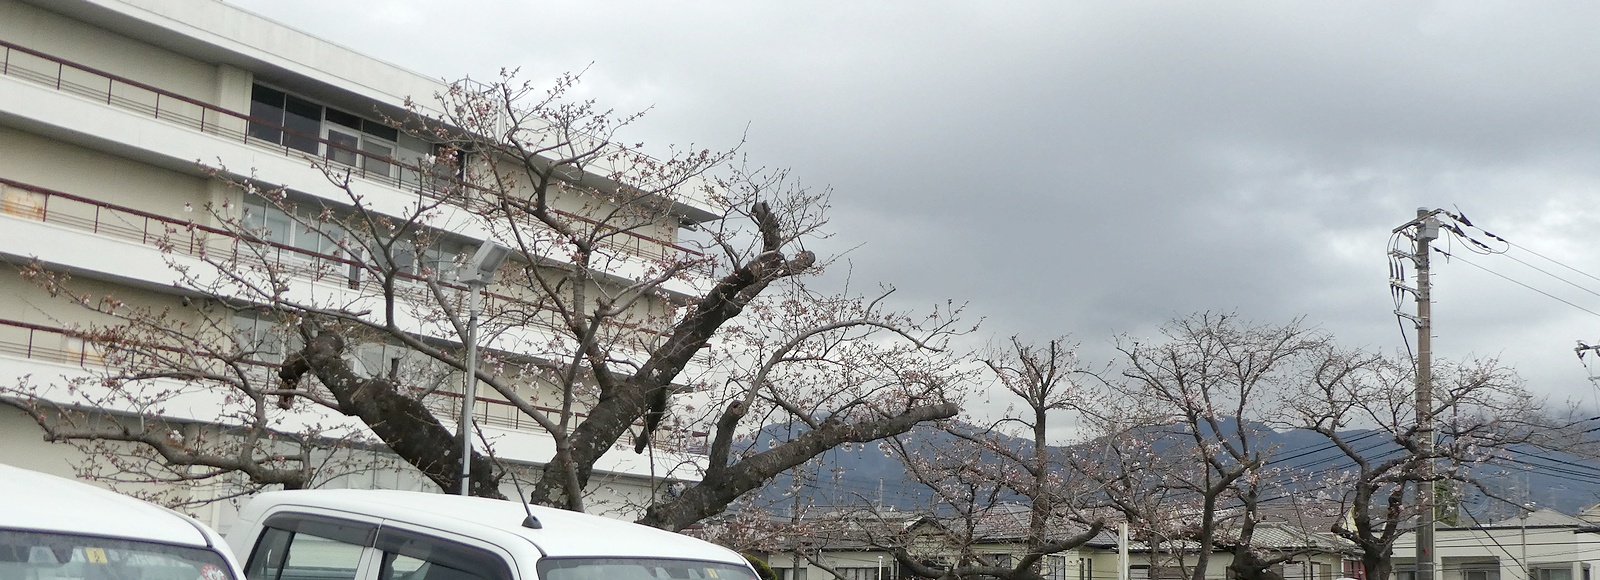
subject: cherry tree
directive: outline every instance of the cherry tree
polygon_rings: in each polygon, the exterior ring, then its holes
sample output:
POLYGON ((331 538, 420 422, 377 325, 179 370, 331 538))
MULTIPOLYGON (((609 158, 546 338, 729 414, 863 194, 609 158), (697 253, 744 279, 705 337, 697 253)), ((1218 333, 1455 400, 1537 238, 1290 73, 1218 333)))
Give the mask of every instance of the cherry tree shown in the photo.
POLYGON ((1081 441, 1074 424, 1103 398, 1078 363, 1076 345, 1059 338, 1036 346, 1013 336, 1005 345, 990 348, 981 359, 985 374, 993 383, 987 389, 1011 404, 1007 409, 981 424, 973 417, 944 422, 942 436, 919 443, 897 442, 895 448, 914 480, 932 491, 931 504, 924 509, 936 523, 920 528, 902 528, 899 535, 876 539, 880 546, 891 551, 904 574, 924 578, 994 577, 1015 580, 1042 580, 1054 564, 1048 558, 1092 541, 1103 529, 1107 512, 1093 480, 1070 468, 1067 444, 1081 441), (930 532, 939 540, 931 543, 910 536, 930 532))
MULTIPOLYGON (((1433 407, 1429 410, 1440 432, 1432 446, 1425 446, 1417 431, 1414 366, 1409 361, 1355 352, 1333 352, 1299 387, 1285 393, 1282 426, 1307 430, 1322 436, 1350 468, 1334 473, 1316 474, 1332 510, 1345 516, 1336 519, 1330 531, 1358 547, 1368 578, 1388 577, 1393 570, 1393 545, 1406 530, 1405 522, 1416 515, 1414 494, 1418 486, 1435 491, 1473 485, 1493 500, 1496 494, 1476 474, 1495 472, 1492 463, 1508 456, 1513 445, 1549 443, 1542 435, 1557 432, 1540 411, 1540 405, 1514 373, 1491 358, 1459 362, 1444 360, 1434 362, 1433 407), (1433 462, 1437 469, 1424 471, 1423 462, 1433 462)), ((1447 496, 1437 503, 1442 511, 1457 503, 1447 496)))
POLYGON ((1261 548, 1254 536, 1265 523, 1265 503, 1283 493, 1288 472, 1272 462, 1277 449, 1266 441, 1264 430, 1276 415, 1282 394, 1320 364, 1331 338, 1296 321, 1282 326, 1247 324, 1233 315, 1206 312, 1175 320, 1163 327, 1157 340, 1120 337, 1117 347, 1122 359, 1120 380, 1116 382, 1123 433, 1136 433, 1148 440, 1149 449, 1132 457, 1149 465, 1161 466, 1151 487, 1182 503, 1164 505, 1153 513, 1148 502, 1122 500, 1130 520, 1143 521, 1160 541, 1170 538, 1197 546, 1190 561, 1179 557, 1178 566, 1196 580, 1205 580, 1213 550, 1231 553, 1230 574, 1247 579, 1277 579, 1272 567, 1301 555, 1294 550, 1274 551, 1261 548))
POLYGON ((28 273, 40 286, 96 314, 71 332, 110 363, 71 381, 8 386, 6 402, 31 413, 50 438, 130 459, 107 467, 151 481, 244 480, 244 488, 313 486, 354 468, 348 450, 386 450, 445 492, 459 492, 463 459, 469 460, 471 494, 500 497, 505 479, 525 480, 528 500, 578 510, 605 479, 596 468, 608 454, 648 454, 655 489, 637 500, 645 523, 677 530, 709 516, 786 470, 840 444, 876 441, 958 413, 950 339, 970 331, 952 303, 913 313, 891 307, 891 291, 820 293, 806 279, 824 274, 830 261, 807 247, 827 236, 828 192, 805 188, 785 172, 745 168, 735 152, 677 148, 655 157, 617 136, 639 116, 617 115, 570 95, 575 76, 541 89, 508 73, 496 84, 456 83, 434 101, 383 118, 432 153, 408 158, 383 156, 324 141, 329 155, 305 159, 325 175, 325 184, 271 184, 232 167, 208 168, 237 191, 228 202, 207 205, 188 226, 171 228, 165 243, 175 285, 132 302, 36 264, 28 273), (473 374, 501 419, 549 438, 550 454, 533 472, 493 460, 494 449, 513 443, 479 431, 472 458, 462 458, 453 412, 470 362, 466 343, 485 347, 473 374), (456 281, 457 273, 482 238, 505 245, 513 256, 483 293, 481 321, 470 306, 476 288, 456 281), (176 400, 215 403, 214 434, 180 439, 184 420, 165 409, 176 400), (765 423, 804 423, 805 433, 769 448, 756 448, 749 434, 765 423), (373 194, 374 180, 415 193, 408 203, 373 194), (84 419, 114 407, 120 421, 84 419))

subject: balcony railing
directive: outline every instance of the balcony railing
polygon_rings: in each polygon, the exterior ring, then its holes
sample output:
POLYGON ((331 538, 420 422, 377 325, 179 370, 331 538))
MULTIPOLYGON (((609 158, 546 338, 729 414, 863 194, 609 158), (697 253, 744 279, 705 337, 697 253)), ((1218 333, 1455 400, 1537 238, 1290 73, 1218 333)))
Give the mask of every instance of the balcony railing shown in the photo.
MULTIPOLYGON (((93 344, 79 338, 80 334, 69 329, 0 318, 0 356, 78 366, 90 370, 105 366, 105 360, 93 344)), ((511 403, 490 397, 479 397, 474 412, 476 423, 523 431, 542 432, 542 427, 511 403)), ((424 400, 424 405, 438 417, 453 418, 459 413, 461 393, 439 389, 424 400)), ((260 369, 262 385, 275 385, 274 370, 278 365, 269 361, 246 362, 253 367, 260 369)), ((704 450, 703 433, 697 433, 684 439, 685 451, 704 450)), ((560 413, 560 408, 535 406, 538 410, 548 413, 560 413)), ((632 433, 627 433, 619 443, 632 446, 632 433)), ((664 443, 670 440, 664 433, 660 440, 664 443)), ((577 418, 585 417, 585 413, 574 413, 577 418)))
POLYGON ((87 368, 92 364, 101 362, 98 354, 91 348, 83 348, 83 341, 73 338, 66 330, 18 321, 0 319, 0 355, 81 366, 87 368))
MULTIPOLYGON (((285 127, 280 124, 250 116, 5 41, 0 40, 3 55, 0 59, 0 75, 20 79, 218 137, 276 151, 288 157, 312 159, 312 155, 298 149, 251 136, 249 126, 265 127, 320 144, 324 151, 339 151, 361 161, 346 166, 352 176, 439 199, 438 177, 426 169, 389 156, 382 156, 285 127), (398 172, 371 168, 398 167, 398 172)), ((558 215, 610 231, 605 246, 649 259, 670 259, 680 255, 696 257, 703 255, 692 249, 623 228, 617 228, 578 214, 554 210, 558 215)), ((500 195, 496 191, 456 180, 448 180, 492 198, 500 195)), ((460 198, 449 198, 450 203, 462 202, 460 198)))
MULTIPOLYGON (((18 203, 15 198, 0 204, 0 214, 53 224, 171 251, 182 255, 277 268, 303 278, 339 282, 356 290, 376 280, 364 274, 367 264, 351 258, 319 253, 268 240, 244 238, 237 232, 177 219, 0 177, 0 185, 34 194, 36 203, 18 203)), ((395 289, 402 299, 432 300, 425 287, 427 276, 397 271, 396 276, 403 283, 395 289)), ((485 307, 489 312, 513 306, 530 311, 537 308, 534 304, 503 293, 485 292, 485 307)), ((464 292, 467 286, 440 280, 442 286, 464 292)), ((548 330, 565 331, 553 319, 541 325, 548 330)))

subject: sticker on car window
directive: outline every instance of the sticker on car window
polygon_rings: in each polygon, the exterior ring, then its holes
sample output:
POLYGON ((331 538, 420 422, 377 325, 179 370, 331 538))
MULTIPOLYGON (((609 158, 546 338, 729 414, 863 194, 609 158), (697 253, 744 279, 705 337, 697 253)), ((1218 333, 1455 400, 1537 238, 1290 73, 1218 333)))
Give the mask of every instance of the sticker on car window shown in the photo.
POLYGON ((227 576, 221 569, 216 566, 208 564, 202 567, 200 575, 200 580, 227 580, 227 576))
POLYGON ((105 552, 102 548, 91 547, 87 547, 83 550, 86 561, 92 564, 106 564, 108 561, 105 552))

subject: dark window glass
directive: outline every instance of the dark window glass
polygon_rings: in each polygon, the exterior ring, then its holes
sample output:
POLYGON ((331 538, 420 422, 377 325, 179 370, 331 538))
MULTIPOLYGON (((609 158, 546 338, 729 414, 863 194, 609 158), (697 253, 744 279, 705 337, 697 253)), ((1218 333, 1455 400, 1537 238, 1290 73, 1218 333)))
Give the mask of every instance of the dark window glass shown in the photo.
MULTIPOLYGON (((578 557, 574 558, 546 558, 538 561, 538 572, 540 580, 757 580, 754 574, 748 567, 729 563, 647 558, 628 558, 578 557)), ((871 571, 875 575, 878 568, 863 568, 871 571)), ((805 576, 802 569, 801 578, 805 576)))
POLYGON ((363 119, 353 114, 329 107, 325 109, 326 119, 330 122, 345 126, 352 129, 361 130, 363 119))
POLYGON ((369 155, 363 159, 362 167, 371 174, 386 176, 392 176, 392 165, 382 159, 391 158, 393 154, 393 148, 384 144, 369 140, 361 148, 369 155))
POLYGON ((256 102, 260 102, 282 108, 284 101, 285 93, 262 85, 257 84, 252 87, 252 100, 256 102))
POLYGON ((410 274, 415 273, 416 259, 415 247, 408 242, 397 242, 392 247, 392 261, 397 272, 401 273, 410 274))
POLYGON ((266 140, 276 144, 281 143, 282 132, 279 128, 283 120, 284 93, 259 85, 253 85, 250 115, 252 117, 249 128, 249 136, 266 140))
POLYGON ((354 135, 331 129, 328 132, 328 139, 331 144, 328 147, 326 156, 329 160, 348 165, 355 165, 357 156, 356 152, 359 148, 359 139, 354 135))
POLYGON ((140 541, 73 534, 11 530, 0 530, 0 579, 64 579, 69 578, 99 580, 234 580, 222 556, 215 551, 140 541))
POLYGON ((246 576, 248 580, 279 580, 282 573, 284 561, 287 555, 288 545, 293 533, 285 530, 274 528, 267 528, 258 540, 246 569, 246 576))
POLYGON ((372 120, 363 120, 362 131, 368 134, 390 141, 398 141, 398 131, 397 129, 372 120))
POLYGON ((317 138, 320 134, 322 113, 322 107, 314 103, 286 94, 284 124, 286 130, 283 145, 309 153, 316 154, 319 150, 317 138))
POLYGON ((246 566, 247 580, 354 580, 363 549, 371 544, 375 529, 369 525, 322 518, 290 515, 271 517, 246 566))
POLYGON ((424 535, 384 527, 378 534, 377 547, 384 552, 379 580, 511 580, 510 570, 503 558, 486 550, 424 535))

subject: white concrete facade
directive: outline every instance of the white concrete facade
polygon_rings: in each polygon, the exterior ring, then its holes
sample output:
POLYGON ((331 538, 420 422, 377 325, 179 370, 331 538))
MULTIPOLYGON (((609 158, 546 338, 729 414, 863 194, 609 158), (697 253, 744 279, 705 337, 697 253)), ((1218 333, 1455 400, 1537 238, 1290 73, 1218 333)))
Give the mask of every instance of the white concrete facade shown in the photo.
MULTIPOLYGON (((215 224, 201 207, 247 207, 244 194, 217 181, 201 166, 291 189, 294 196, 338 202, 347 199, 310 160, 336 159, 329 139, 350 138, 353 147, 404 162, 427 153, 428 144, 407 135, 345 129, 334 121, 334 111, 371 125, 381 114, 400 116, 407 97, 424 104, 446 85, 308 35, 215 0, 0 0, 0 254, 10 264, 0 274, 0 382, 43 385, 93 371, 96 356, 61 330, 96 318, 90 312, 62 303, 20 276, 16 265, 36 260, 54 270, 69 272, 82 286, 155 308, 181 303, 178 266, 197 265, 197 253, 223 251, 239 242, 201 228, 215 224), (327 114, 312 129, 320 140, 264 139, 251 119, 262 95, 277 92, 286 104, 311 103, 327 114)), ((37 426, 15 409, 0 406, 0 462, 67 476, 90 459, 66 445, 44 443, 37 426)), ((681 217, 640 229, 605 262, 608 274, 624 282, 646 275, 651 257, 673 251, 680 224, 711 216, 702 201, 678 199, 673 206, 681 217)), ((416 172, 369 158, 351 162, 350 190, 379 211, 400 214, 418 197, 416 172)), ((518 420, 516 410, 490 400, 479 411, 500 458, 531 464, 550 459, 554 446, 548 436, 518 420)), ((615 499, 643 492, 642 482, 663 469, 630 452, 607 454, 595 477, 615 499)), ((173 398, 162 412, 199 430, 220 429, 216 393, 192 392, 173 398)), ((488 228, 467 212, 444 208, 427 223, 467 248, 488 237, 488 228)), ((398 463, 393 473, 352 476, 328 485, 422 489, 431 485, 398 463)), ((296 293, 337 298, 349 292, 345 280, 335 277, 297 285, 296 293)), ((329 412, 303 418, 360 436, 365 428, 354 420, 329 412)), ((225 507, 197 514, 225 530, 231 517, 225 507)), ((531 338, 513 331, 486 346, 508 349, 531 338)), ((447 339, 451 333, 415 320, 418 335, 447 339)), ((289 251, 282 258, 315 267, 318 259, 289 251)), ((589 200, 565 200, 571 212, 594 211, 589 200)), ((692 294, 694 284, 675 281, 668 293, 692 294)), ((658 315, 663 303, 646 301, 641 316, 658 315)), ((659 460, 674 464, 687 458, 673 455, 659 460)), ((382 454, 369 448, 348 452, 382 454)))

